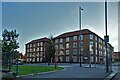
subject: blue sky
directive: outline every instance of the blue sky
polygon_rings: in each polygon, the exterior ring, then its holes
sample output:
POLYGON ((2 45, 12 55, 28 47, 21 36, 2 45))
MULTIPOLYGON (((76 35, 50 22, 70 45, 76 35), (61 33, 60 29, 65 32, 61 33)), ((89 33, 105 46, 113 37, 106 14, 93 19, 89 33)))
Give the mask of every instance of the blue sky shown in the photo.
MULTIPOLYGON (((84 29, 86 28, 91 30, 96 33, 103 38, 105 33, 104 30, 104 3, 102 2, 60 2, 59 3, 55 2, 3 2, 2 5, 2 30, 4 30, 6 28, 10 30, 15 29, 16 29, 19 34, 20 34, 19 39, 20 46, 19 51, 23 53, 25 53, 25 43, 26 43, 34 39, 42 38, 43 37, 47 37, 51 34, 54 34, 52 35, 56 36, 62 33, 71 31, 78 30, 79 29, 78 20, 78 7, 80 6, 84 9, 82 12, 82 29, 84 29)), ((108 24, 109 30, 108 28, 108 33, 110 36, 110 43, 115 47, 115 51, 117 51, 118 45, 118 22, 118 7, 117 2, 111 2, 109 3, 108 4, 108 24), (116 35, 113 35, 114 34, 116 35)))

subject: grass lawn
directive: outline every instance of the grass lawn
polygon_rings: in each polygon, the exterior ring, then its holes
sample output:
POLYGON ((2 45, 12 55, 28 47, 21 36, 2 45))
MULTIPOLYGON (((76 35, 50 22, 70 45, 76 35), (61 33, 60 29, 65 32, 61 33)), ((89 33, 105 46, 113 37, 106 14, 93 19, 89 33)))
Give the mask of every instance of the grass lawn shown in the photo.
MULTIPOLYGON (((60 67, 55 68, 54 66, 20 66, 18 67, 19 71, 18 74, 20 75, 18 76, 23 75, 35 73, 47 72, 52 71, 65 69, 60 67)), ((16 72, 16 66, 12 66, 12 71, 16 72)))

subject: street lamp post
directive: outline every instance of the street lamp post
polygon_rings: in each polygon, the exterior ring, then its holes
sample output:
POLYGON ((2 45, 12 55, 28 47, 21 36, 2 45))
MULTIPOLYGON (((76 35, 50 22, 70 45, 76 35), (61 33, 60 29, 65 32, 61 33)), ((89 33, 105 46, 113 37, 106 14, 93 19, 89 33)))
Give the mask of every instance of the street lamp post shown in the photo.
POLYGON ((109 41, 109 36, 107 34, 107 0, 105 0, 105 31, 106 35, 104 37, 106 49, 106 72, 110 71, 109 70, 108 63, 108 55, 107 44, 109 41))
MULTIPOLYGON (((79 9, 79 26, 80 32, 81 30, 81 11, 83 10, 80 6, 79 9)), ((80 33, 80 59, 79 57, 80 61, 80 66, 81 68, 81 31, 80 33)))

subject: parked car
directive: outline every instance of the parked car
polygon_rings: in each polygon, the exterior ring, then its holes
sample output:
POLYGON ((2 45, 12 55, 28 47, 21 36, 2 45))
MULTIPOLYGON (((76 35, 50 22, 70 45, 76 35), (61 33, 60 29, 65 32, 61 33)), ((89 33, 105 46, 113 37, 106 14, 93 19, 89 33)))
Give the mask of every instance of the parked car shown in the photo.
POLYGON ((19 60, 17 62, 17 59, 14 63, 14 65, 18 65, 16 64, 20 65, 23 65, 23 61, 19 60))

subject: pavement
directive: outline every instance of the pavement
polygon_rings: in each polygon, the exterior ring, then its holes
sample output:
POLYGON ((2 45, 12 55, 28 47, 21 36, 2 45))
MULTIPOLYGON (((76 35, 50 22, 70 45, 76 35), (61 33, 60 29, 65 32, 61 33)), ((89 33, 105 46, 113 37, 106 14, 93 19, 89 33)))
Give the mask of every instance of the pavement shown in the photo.
MULTIPOLYGON (((30 80, 30 79, 33 80, 38 80, 36 79, 40 80, 38 79, 43 80, 48 79, 48 80, 52 79, 51 80, 61 79, 59 80, 67 80, 65 79, 72 80, 76 80, 74 79, 83 80, 89 80, 87 79, 92 80, 103 80, 111 74, 111 72, 106 73, 104 68, 104 66, 103 66, 100 68, 99 68, 101 65, 99 65, 99 67, 98 66, 97 64, 96 66, 94 65, 90 66, 93 68, 90 68, 88 64, 84 64, 84 66, 82 63, 82 67, 79 67, 79 64, 73 64, 65 63, 61 63, 57 66, 62 67, 66 68, 65 69, 60 71, 51 72, 40 74, 36 74, 23 76, 20 78, 18 79, 23 80, 27 80, 25 79, 30 80)), ((42 66, 46 66, 48 64, 43 63, 41 64, 24 64, 27 66, 29 65, 34 66, 38 65, 42 66)), ((50 65, 53 66, 54 66, 54 64, 50 65)))

